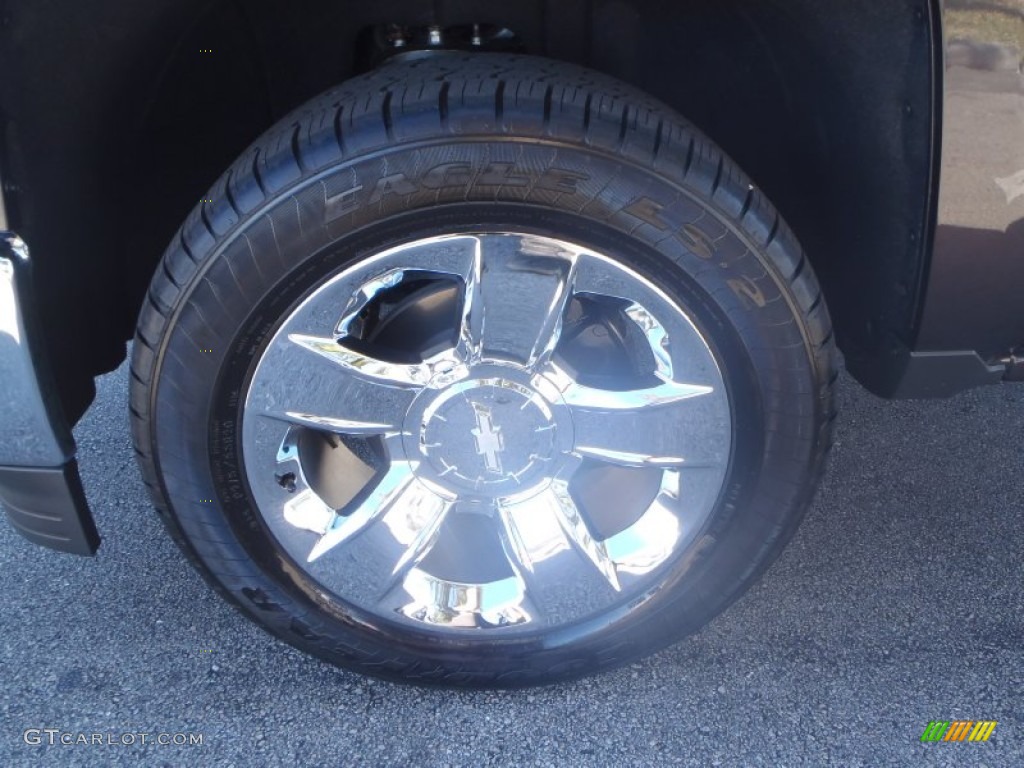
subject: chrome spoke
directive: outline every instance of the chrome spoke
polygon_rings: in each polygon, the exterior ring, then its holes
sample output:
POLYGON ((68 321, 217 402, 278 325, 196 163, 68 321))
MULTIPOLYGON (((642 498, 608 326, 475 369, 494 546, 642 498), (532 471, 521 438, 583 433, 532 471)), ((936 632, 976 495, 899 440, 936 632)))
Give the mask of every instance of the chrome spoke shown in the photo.
POLYGON ((331 338, 318 337, 301 334, 289 334, 288 340, 324 358, 349 374, 395 387, 406 387, 419 388, 428 384, 433 374, 433 364, 427 361, 411 364, 394 363, 376 358, 365 352, 357 351, 331 338))
POLYGON ((606 577, 568 537, 558 517, 550 513, 551 503, 535 497, 521 502, 498 502, 499 522, 505 556, 523 583, 526 597, 532 606, 535 620, 553 623, 600 608, 610 594, 615 592, 606 577))
POLYGON ((292 424, 335 433, 358 435, 382 434, 399 430, 409 405, 418 390, 409 386, 394 386, 390 382, 352 373, 348 368, 331 364, 327 355, 313 354, 307 346, 285 340, 267 351, 260 363, 246 398, 246 413, 265 417, 292 424))
POLYGON ((325 534, 335 520, 336 512, 327 505, 320 497, 307 487, 284 504, 283 515, 286 521, 297 528, 315 533, 321 536, 325 534))
POLYGON ((478 258, 467 275, 462 326, 460 330, 460 346, 467 361, 494 360, 518 363, 532 369, 551 355, 561 333, 563 317, 572 295, 572 282, 580 256, 543 239, 522 235, 481 235, 478 258))
POLYGON ((615 591, 621 591, 621 586, 615 563, 610 556, 604 543, 598 539, 571 496, 567 486, 564 482, 557 480, 536 498, 536 505, 555 517, 568 538, 591 563, 615 591))
POLYGON ((484 299, 481 287, 483 268, 483 254, 480 242, 477 238, 472 257, 463 276, 464 282, 463 302, 460 317, 460 325, 456 351, 459 358, 468 364, 477 364, 483 357, 482 344, 485 312, 483 306, 484 299))
POLYGON ((684 534, 691 535, 696 531, 688 524, 684 531, 684 525, 690 522, 680 504, 680 490, 681 476, 678 471, 666 471, 663 476, 661 488, 654 502, 638 520, 624 530, 610 537, 604 542, 606 549, 620 571, 642 576, 667 560, 684 534))
POLYGON ((396 611, 421 623, 458 628, 477 628, 514 626, 534 621, 535 617, 524 593, 522 580, 514 576, 486 583, 462 583, 439 578, 419 568, 413 568, 403 582, 403 590, 411 599, 396 607, 396 611))
POLYGON ((362 421, 351 419, 346 419, 287 410, 279 412, 273 411, 263 414, 264 416, 295 425, 341 434, 358 435, 375 435, 393 432, 399 427, 392 421, 362 421))
POLYGON ((322 558, 309 565, 319 578, 336 580, 345 584, 347 596, 364 604, 384 608, 390 597, 429 554, 436 542, 439 530, 452 507, 451 503, 439 497, 420 483, 414 480, 355 537, 344 540, 334 555, 322 558))
POLYGON ((331 552, 307 564, 317 578, 346 584, 346 597, 388 613, 408 601, 401 599, 405 583, 434 549, 441 531, 454 506, 451 501, 442 498, 418 481, 414 480, 400 489, 368 519, 364 519, 361 528, 334 545, 331 552))
MULTIPOLYGON (((545 516, 532 516, 528 513, 533 509, 517 510, 515 505, 498 501, 497 506, 501 527, 500 531, 506 556, 519 573, 532 574, 539 563, 564 549, 566 541, 559 526, 553 518, 545 516)), ((525 508, 530 505, 518 505, 525 508)))
POLYGON ((705 440, 706 430, 724 430, 729 425, 712 409, 674 406, 666 409, 644 409, 636 411, 605 411, 582 409, 572 411, 575 434, 574 452, 579 456, 628 467, 681 468, 724 467, 728 457, 727 445, 705 440))
MULTIPOLYGON (((455 504, 439 525, 429 527, 430 546, 426 556, 404 562, 403 567, 389 582, 378 607, 432 624, 469 627, 505 626, 538 620, 539 614, 533 601, 525 590, 527 582, 511 559, 504 562, 493 548, 495 531, 491 517, 475 507, 460 511, 455 504), (486 531, 492 543, 490 547, 466 528, 469 522, 476 522, 476 532, 486 531)), ((425 538, 421 532, 417 540, 425 538)))
POLYGON ((708 430, 724 430, 727 415, 718 399, 709 396, 717 393, 713 386, 664 380, 655 386, 622 391, 604 390, 578 384, 563 370, 551 364, 545 377, 558 388, 572 415, 575 439, 573 451, 578 455, 627 466, 644 467, 719 466, 725 459, 719 444, 709 444, 704 437, 708 430))
POLYGON ((622 390, 608 390, 591 387, 578 383, 566 371, 555 364, 550 364, 545 376, 556 385, 565 403, 571 407, 577 409, 608 411, 630 411, 667 405, 713 393, 715 389, 711 386, 668 380, 661 380, 653 386, 622 390))
MULTIPOLYGON (((563 256, 552 271, 550 279, 554 283, 549 286, 549 300, 546 306, 542 306, 535 319, 536 337, 526 364, 527 369, 533 370, 550 360, 561 337, 566 313, 573 294, 573 282, 585 256, 575 256, 572 261, 566 261, 563 256)), ((523 329, 527 334, 534 330, 529 325, 523 329)))
POLYGON ((393 506, 383 522, 396 546, 395 561, 391 571, 392 578, 384 588, 382 594, 404 579, 410 570, 426 556, 435 542, 440 528, 453 504, 417 482, 413 484, 393 506))
POLYGON ((620 573, 636 576, 643 576, 666 562, 673 554, 694 541, 706 519, 705 511, 715 505, 724 475, 723 468, 703 468, 685 472, 671 470, 663 473, 660 489, 653 503, 633 524, 607 538, 605 544, 610 556, 616 563, 620 573))
POLYGON ((409 491, 415 482, 415 476, 410 465, 406 462, 395 462, 367 495, 350 511, 345 514, 337 513, 307 556, 306 561, 313 562, 331 550, 365 530, 370 524, 385 514, 392 505, 401 504, 415 495, 415 489, 409 491))
POLYGON ((712 393, 715 389, 707 386, 667 381, 653 386, 629 390, 615 391, 603 390, 574 383, 563 391, 563 399, 571 408, 611 411, 620 411, 668 405, 712 393))
POLYGON ((502 546, 505 558, 514 572, 514 577, 519 584, 522 594, 520 604, 524 606, 529 605, 528 614, 533 622, 544 622, 552 612, 541 602, 544 598, 544 585, 531 564, 523 560, 524 556, 528 557, 528 553, 521 548, 521 542, 514 540, 506 522, 502 520, 499 525, 502 546))

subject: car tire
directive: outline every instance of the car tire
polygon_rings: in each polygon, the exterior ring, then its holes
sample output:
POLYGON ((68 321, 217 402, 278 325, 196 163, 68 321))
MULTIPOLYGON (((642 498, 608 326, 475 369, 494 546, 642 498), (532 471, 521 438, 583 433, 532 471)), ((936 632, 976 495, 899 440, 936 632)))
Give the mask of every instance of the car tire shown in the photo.
POLYGON ((164 255, 141 310, 130 363, 133 438, 143 478, 169 531, 213 587, 266 629, 300 649, 359 672, 403 681, 474 686, 516 686, 549 683, 612 668, 657 650, 698 629, 742 594, 784 548, 810 503, 830 446, 836 366, 832 329, 821 290, 793 234, 760 191, 714 144, 673 111, 634 88, 580 67, 526 56, 440 53, 397 58, 326 93, 284 118, 245 152, 192 211, 164 255))

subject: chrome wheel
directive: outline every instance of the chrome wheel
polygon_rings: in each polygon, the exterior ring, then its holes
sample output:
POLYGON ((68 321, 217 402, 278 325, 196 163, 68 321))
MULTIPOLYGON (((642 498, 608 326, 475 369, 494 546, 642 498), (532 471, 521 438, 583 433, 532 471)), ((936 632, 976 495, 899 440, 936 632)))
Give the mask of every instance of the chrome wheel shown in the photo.
POLYGON ((241 456, 248 483, 262 518, 285 552, 331 597, 384 617, 447 631, 480 628, 553 627, 582 619, 622 601, 635 601, 656 585, 656 571, 683 556, 715 507, 729 464, 732 428, 729 400, 715 356, 686 311, 647 279, 609 256, 561 240, 525 234, 459 234, 419 240, 364 260, 325 282, 288 314, 260 356, 244 397, 241 456))

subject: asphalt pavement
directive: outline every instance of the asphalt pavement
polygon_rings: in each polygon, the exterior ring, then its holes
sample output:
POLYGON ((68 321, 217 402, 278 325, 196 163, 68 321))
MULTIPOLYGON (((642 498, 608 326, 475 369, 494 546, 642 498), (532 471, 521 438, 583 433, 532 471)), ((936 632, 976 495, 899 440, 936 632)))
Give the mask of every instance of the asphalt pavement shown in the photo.
POLYGON ((83 480, 105 542, 95 560, 59 555, 34 547, 0 523, 0 765, 379 766, 458 765, 769 766, 1024 765, 1024 385, 991 387, 945 401, 886 403, 842 378, 838 438, 824 486, 795 540, 758 586, 702 632, 639 664, 582 682, 515 692, 426 690, 369 680, 306 657, 258 630, 212 593, 164 534, 138 477, 127 431, 126 367, 100 380, 97 401, 76 430, 83 480), (994 720, 998 723, 988 743, 919 742, 931 720, 994 720), (157 745, 162 740, 201 736, 202 745, 157 745))

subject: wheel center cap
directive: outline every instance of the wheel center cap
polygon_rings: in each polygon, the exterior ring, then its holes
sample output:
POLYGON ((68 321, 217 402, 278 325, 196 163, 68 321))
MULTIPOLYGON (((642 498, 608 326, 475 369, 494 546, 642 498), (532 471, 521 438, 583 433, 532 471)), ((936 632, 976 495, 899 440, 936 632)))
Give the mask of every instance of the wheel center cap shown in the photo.
POLYGON ((500 376, 466 379, 445 389, 424 409, 419 420, 417 450, 433 480, 457 493, 489 497, 515 495, 541 484, 552 474, 553 465, 559 453, 557 420, 552 404, 530 385, 500 376))

